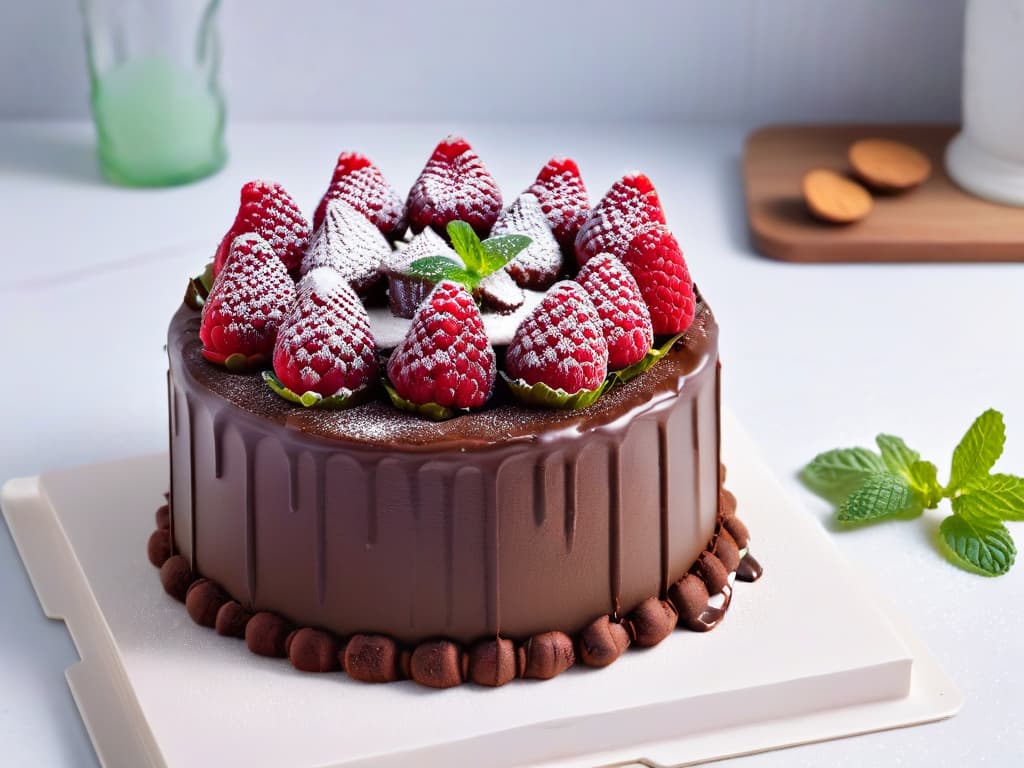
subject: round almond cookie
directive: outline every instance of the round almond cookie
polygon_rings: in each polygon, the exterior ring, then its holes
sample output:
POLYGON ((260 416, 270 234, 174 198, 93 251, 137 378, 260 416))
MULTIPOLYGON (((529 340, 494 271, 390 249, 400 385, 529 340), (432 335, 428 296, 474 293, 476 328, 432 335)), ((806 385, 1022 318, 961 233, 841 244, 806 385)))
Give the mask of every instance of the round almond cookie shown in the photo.
POLYGON ((867 216, 873 205, 872 197, 864 187, 834 171, 826 169, 815 169, 805 174, 802 185, 803 193, 808 209, 816 218, 831 223, 844 224, 856 222, 867 216))
POLYGON ((880 191, 897 192, 909 190, 925 181, 931 173, 931 163, 923 153, 911 146, 891 140, 878 138, 866 138, 853 143, 848 152, 849 162, 858 178, 871 187, 880 191))

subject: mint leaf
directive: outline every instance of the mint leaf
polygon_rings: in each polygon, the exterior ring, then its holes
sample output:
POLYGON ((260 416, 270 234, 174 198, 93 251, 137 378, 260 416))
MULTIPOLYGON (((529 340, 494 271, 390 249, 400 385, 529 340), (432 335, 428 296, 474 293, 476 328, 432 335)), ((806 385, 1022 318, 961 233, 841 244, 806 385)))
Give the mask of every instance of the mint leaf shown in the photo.
POLYGON ((879 455, 867 449, 858 448, 836 449, 819 454, 805 467, 801 476, 806 485, 818 494, 837 503, 843 501, 847 495, 863 483, 872 474, 886 471, 886 466, 879 455))
POLYGON ((949 484, 946 491, 953 492, 963 489, 968 482, 988 474, 1003 451, 1005 440, 1005 427, 1002 414, 994 409, 989 409, 979 416, 970 427, 954 451, 949 484))
POLYGON ((1005 526, 1000 521, 983 518, 968 519, 955 512, 941 523, 939 529, 939 540, 948 559, 956 565, 966 570, 985 576, 997 576, 1006 573, 1013 565, 1016 554, 1016 549, 1013 541, 1005 526))
POLYGON ((937 479, 937 466, 929 461, 916 460, 910 464, 908 476, 912 489, 917 493, 924 507, 931 509, 936 508, 939 502, 943 497, 943 489, 937 479))
POLYGON ((859 523, 889 517, 916 510, 917 504, 907 480, 901 476, 885 472, 873 474, 840 505, 837 518, 842 523, 859 523))
POLYGON ((532 239, 528 236, 516 234, 494 236, 482 241, 484 275, 490 274, 502 268, 516 257, 532 243, 532 239))
POLYGON ((499 373, 508 386, 515 399, 526 406, 552 409, 569 410, 581 410, 595 403, 599 398, 611 385, 611 380, 607 379, 594 390, 581 389, 574 393, 568 393, 561 389, 553 389, 542 381, 531 385, 522 380, 510 378, 504 371, 499 373))
POLYGON ((955 512, 968 519, 988 519, 1002 521, 1024 521, 1024 478, 996 473, 971 482, 968 489, 960 495, 951 500, 955 512))
POLYGON ((431 256, 418 259, 410 263, 409 270, 410 275, 436 284, 442 280, 447 279, 463 284, 469 287, 472 277, 467 270, 446 256, 431 256))
POLYGON ((612 371, 609 375, 612 387, 624 384, 644 373, 666 355, 685 334, 685 332, 672 337, 659 347, 650 349, 643 359, 632 365, 616 371, 612 371))
POLYGON ((910 467, 916 461, 920 460, 920 454, 908 448, 902 439, 891 435, 879 434, 876 438, 876 443, 880 449, 883 460, 890 472, 901 475, 909 479, 910 467))
POLYGON ((455 220, 448 223, 446 228, 453 248, 462 259, 468 272, 478 278, 483 277, 485 273, 485 255, 480 239, 469 224, 460 220, 455 220))

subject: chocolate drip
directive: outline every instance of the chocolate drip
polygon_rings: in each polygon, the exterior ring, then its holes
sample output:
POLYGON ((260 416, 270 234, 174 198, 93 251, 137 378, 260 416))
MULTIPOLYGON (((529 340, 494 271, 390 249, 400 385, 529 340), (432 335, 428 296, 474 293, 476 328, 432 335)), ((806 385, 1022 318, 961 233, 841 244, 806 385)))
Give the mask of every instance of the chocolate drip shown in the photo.
POLYGON ((534 515, 535 523, 537 527, 542 526, 546 518, 546 462, 542 459, 537 462, 534 467, 533 499, 534 515))
POLYGON ((366 465, 366 487, 367 491, 365 515, 366 523, 366 544, 368 549, 372 549, 376 545, 378 533, 378 491, 377 486, 378 464, 374 462, 366 465))
MULTIPOLYGON (((315 508, 315 551, 314 555, 315 571, 315 594, 318 605, 323 607, 326 602, 327 561, 326 528, 326 484, 325 459, 321 456, 313 457, 315 484, 314 490, 315 508)), ((293 498, 292 509, 297 509, 293 498)), ((293 481, 292 488, 296 487, 293 481)))
POLYGON ((243 434, 245 477, 245 498, 246 582, 248 593, 248 604, 251 609, 256 603, 257 573, 256 529, 255 509, 256 503, 254 461, 254 455, 259 443, 258 441, 252 442, 243 434))
POLYGON ((223 415, 223 411, 218 410, 213 415, 212 423, 213 435, 214 457, 214 475, 217 480, 221 479, 223 472, 222 461, 224 432, 226 421, 223 415))
MULTIPOLYGON (((699 423, 699 396, 692 399, 690 411, 691 433, 691 448, 692 468, 691 491, 693 495, 693 508, 699 510, 701 501, 700 463, 701 459, 699 423)), ((702 520, 698 516, 694 518, 695 531, 698 536, 701 531, 702 520)), ((717 487, 715 492, 717 497, 717 487)))
POLYGON ((300 503, 300 467, 301 453, 297 452, 287 452, 287 458, 289 473, 289 504, 290 512, 294 513, 298 512, 300 503))
POLYGON ((485 567, 487 619, 487 627, 497 636, 500 631, 500 602, 499 561, 500 556, 499 525, 497 516, 498 504, 498 483, 501 466, 492 473, 482 473, 485 507, 485 548, 484 557, 485 567))
POLYGON ((565 518, 565 532, 566 552, 571 553, 573 549, 576 530, 576 502, 577 496, 576 461, 572 458, 567 458, 564 466, 565 494, 564 512, 565 518))
POLYGON ((177 554, 174 535, 174 480, 175 476, 174 459, 175 452, 174 447, 174 439, 178 434, 177 425, 174 421, 174 415, 176 411, 176 392, 169 369, 167 375, 167 385, 169 406, 168 411, 169 428, 168 432, 169 438, 169 463, 168 508, 171 512, 168 518, 169 556, 177 554))
POLYGON ((445 628, 453 626, 453 616, 455 600, 454 555, 454 531, 455 519, 453 505, 453 494, 454 488, 452 484, 445 483, 442 487, 443 508, 441 512, 443 516, 444 526, 444 582, 446 611, 445 616, 445 628))
POLYGON ((670 469, 668 439, 668 426, 666 422, 660 420, 657 425, 658 439, 659 483, 660 556, 661 584, 659 595, 663 600, 671 583, 669 560, 670 556, 669 521, 670 517, 669 506, 669 495, 670 469))
POLYGON ((745 582, 753 582, 759 579, 763 573, 763 569, 761 565, 749 552, 742 558, 736 571, 736 579, 745 582))
POLYGON ((189 452, 189 470, 188 481, 190 492, 190 568, 193 573, 198 573, 197 545, 196 482, 195 460, 196 450, 195 412, 191 398, 186 394, 185 399, 188 424, 189 452))
POLYGON ((609 517, 609 575, 612 621, 618 621, 620 616, 621 590, 621 565, 620 561, 621 549, 621 462, 619 445, 613 441, 608 445, 609 517))

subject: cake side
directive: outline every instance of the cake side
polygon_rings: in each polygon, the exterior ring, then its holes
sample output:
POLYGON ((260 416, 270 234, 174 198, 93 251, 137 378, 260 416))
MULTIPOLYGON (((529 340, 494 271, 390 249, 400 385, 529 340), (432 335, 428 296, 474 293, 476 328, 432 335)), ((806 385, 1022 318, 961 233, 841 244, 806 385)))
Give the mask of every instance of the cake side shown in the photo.
POLYGON ((408 643, 439 635, 463 642, 497 635, 518 639, 549 630, 577 632, 599 614, 622 616, 651 595, 664 597, 670 585, 685 574, 714 535, 719 489, 717 326, 708 307, 678 346, 652 370, 579 412, 525 410, 496 397, 490 408, 437 424, 391 409, 382 414, 374 404, 337 413, 280 408, 256 376, 234 374, 207 366, 198 353, 197 314, 183 307, 172 321, 169 339, 172 476, 171 505, 174 548, 188 559, 194 573, 214 579, 251 611, 274 610, 297 624, 322 627, 344 635, 359 632, 383 633, 408 643), (364 433, 367 422, 376 425, 374 436, 364 433))

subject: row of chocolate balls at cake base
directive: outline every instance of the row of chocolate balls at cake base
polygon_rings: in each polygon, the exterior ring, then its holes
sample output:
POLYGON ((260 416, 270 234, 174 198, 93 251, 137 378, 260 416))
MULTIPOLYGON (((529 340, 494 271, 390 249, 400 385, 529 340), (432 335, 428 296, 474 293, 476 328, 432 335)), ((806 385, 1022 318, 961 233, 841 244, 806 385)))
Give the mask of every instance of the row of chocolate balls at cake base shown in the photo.
POLYGON ((500 637, 478 641, 467 649, 448 639, 425 640, 409 650, 384 634, 356 634, 345 640, 319 628, 295 627, 278 614, 267 611, 251 613, 210 579, 195 577, 185 556, 171 555, 167 506, 157 511, 157 528, 149 540, 149 560, 159 568, 162 586, 169 595, 183 603, 195 623, 215 629, 220 635, 244 638, 250 651, 262 656, 286 658, 301 672, 343 672, 361 682, 387 682, 408 679, 432 688, 448 688, 468 681, 487 686, 501 686, 515 678, 551 679, 578 662, 590 667, 603 667, 612 663, 631 645, 647 648, 658 644, 678 626, 697 631, 711 630, 722 618, 731 596, 731 575, 737 571, 749 538, 746 527, 735 516, 735 498, 723 489, 720 506, 721 520, 711 551, 703 551, 691 571, 671 586, 664 600, 652 595, 624 617, 601 615, 581 631, 576 641, 563 632, 551 631, 532 636, 521 643, 500 637), (724 594, 724 602, 718 609, 710 606, 710 594, 724 594))

